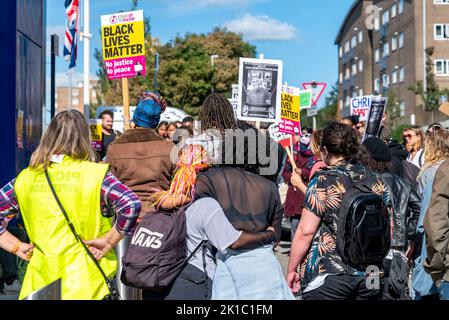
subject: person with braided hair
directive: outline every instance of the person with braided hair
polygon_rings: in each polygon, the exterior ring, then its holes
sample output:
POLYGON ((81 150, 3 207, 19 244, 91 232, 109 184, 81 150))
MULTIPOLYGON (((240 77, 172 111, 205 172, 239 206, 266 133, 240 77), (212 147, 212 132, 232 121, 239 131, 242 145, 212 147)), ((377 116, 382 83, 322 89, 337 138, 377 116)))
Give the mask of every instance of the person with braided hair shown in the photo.
POLYGON ((215 93, 208 96, 203 103, 200 111, 201 131, 202 132, 199 136, 186 140, 186 144, 195 144, 203 146, 213 160, 213 163, 219 163, 221 156, 220 145, 226 129, 234 129, 237 127, 237 123, 234 114, 233 108, 228 99, 221 94, 215 93))
POLYGON ((170 181, 175 167, 170 158, 170 153, 174 144, 160 136, 155 130, 159 123, 161 113, 165 111, 166 104, 164 98, 157 92, 144 91, 137 99, 136 109, 133 115, 133 121, 136 127, 128 130, 120 137, 110 144, 107 153, 106 160, 111 166, 111 172, 121 181, 138 195, 142 203, 141 217, 145 214, 154 210, 150 198, 152 193, 159 191, 167 190, 170 185, 170 181))
POLYGON ((178 206, 184 206, 186 219, 186 257, 190 257, 187 263, 171 286, 162 292, 155 292, 143 289, 143 300, 210 300, 212 295, 212 283, 214 279, 216 266, 214 257, 217 252, 224 252, 230 249, 235 250, 247 250, 271 243, 275 236, 274 227, 269 227, 257 232, 248 232, 234 228, 227 218, 218 202, 210 197, 204 197, 191 203, 191 199, 195 199, 197 173, 209 168, 210 161, 204 148, 198 145, 188 145, 179 152, 178 168, 168 191, 153 194, 154 206, 162 209, 167 203, 172 205, 174 200, 180 200, 178 206))

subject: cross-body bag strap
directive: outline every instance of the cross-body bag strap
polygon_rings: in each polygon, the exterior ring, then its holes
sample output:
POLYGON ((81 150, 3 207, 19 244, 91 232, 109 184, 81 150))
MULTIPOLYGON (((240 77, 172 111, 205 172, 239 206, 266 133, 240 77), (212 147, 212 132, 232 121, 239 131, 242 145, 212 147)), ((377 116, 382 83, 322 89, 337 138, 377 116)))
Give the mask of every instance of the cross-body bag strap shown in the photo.
POLYGON ((111 288, 112 283, 111 282, 112 280, 107 277, 97 260, 90 251, 79 235, 76 231, 74 226, 71 222, 69 218, 56 193, 50 178, 48 174, 47 170, 45 170, 45 175, 51 191, 59 207, 65 218, 68 223, 70 229, 78 242, 80 242, 83 247, 88 255, 92 260, 93 261, 100 272, 106 283, 111 294, 111 295, 115 295, 112 289, 111 288))

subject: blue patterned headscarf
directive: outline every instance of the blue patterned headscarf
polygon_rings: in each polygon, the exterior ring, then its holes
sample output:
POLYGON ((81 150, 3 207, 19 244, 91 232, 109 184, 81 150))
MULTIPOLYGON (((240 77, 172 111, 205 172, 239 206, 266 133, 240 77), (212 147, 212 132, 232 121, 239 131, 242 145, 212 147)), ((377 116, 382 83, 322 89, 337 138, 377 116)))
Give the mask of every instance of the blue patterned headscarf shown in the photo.
POLYGON ((155 128, 158 126, 160 119, 160 114, 165 111, 166 104, 164 99, 159 93, 155 92, 145 91, 138 97, 137 106, 134 112, 133 117, 133 121, 137 126, 145 128, 155 128))

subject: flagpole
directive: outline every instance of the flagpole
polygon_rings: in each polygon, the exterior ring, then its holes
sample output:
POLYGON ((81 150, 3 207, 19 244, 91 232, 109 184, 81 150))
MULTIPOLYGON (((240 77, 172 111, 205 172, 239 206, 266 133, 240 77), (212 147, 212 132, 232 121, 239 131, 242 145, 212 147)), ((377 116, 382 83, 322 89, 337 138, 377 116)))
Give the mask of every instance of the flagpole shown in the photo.
POLYGON ((84 9, 83 16, 83 23, 84 27, 83 32, 81 36, 84 40, 83 53, 83 67, 84 71, 83 78, 83 84, 84 88, 83 92, 84 114, 86 119, 90 119, 90 92, 89 69, 90 63, 89 59, 90 47, 90 40, 91 36, 90 31, 90 7, 89 0, 84 0, 84 4, 83 9, 84 9))

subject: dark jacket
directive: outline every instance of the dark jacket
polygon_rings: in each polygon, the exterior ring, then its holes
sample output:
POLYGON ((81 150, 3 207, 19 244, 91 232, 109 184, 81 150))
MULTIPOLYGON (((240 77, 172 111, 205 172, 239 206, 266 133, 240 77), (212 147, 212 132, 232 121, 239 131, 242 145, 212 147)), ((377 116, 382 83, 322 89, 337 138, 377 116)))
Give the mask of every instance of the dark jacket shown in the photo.
POLYGON ((152 203, 149 196, 157 190, 168 190, 173 172, 176 166, 170 159, 170 153, 174 144, 165 140, 157 134, 155 130, 143 128, 125 130, 124 134, 109 145, 106 160, 111 166, 111 172, 123 183, 138 195, 142 203, 142 215, 153 210, 152 203))
POLYGON ((413 164, 407 161, 408 152, 404 146, 394 141, 389 141, 388 146, 392 156, 391 165, 391 173, 404 179, 411 184, 415 191, 417 189, 417 179, 419 172, 419 168, 413 164))
POLYGON ((449 197, 449 160, 446 160, 439 168, 436 174, 433 186, 432 196, 426 213, 424 219, 424 228, 426 235, 427 258, 424 262, 424 268, 426 272, 430 274, 434 282, 438 283, 442 279, 449 282, 449 197))
POLYGON ((391 242, 391 246, 396 248, 405 249, 408 243, 407 240, 413 240, 416 234, 416 230, 421 208, 421 200, 419 196, 412 186, 404 179, 390 173, 386 173, 381 176, 390 194, 393 208, 393 233, 391 242))
MULTIPOLYGON (((284 214, 288 217, 292 217, 301 215, 304 207, 304 203, 305 195, 297 188, 292 185, 290 181, 292 174, 292 166, 290 160, 287 158, 286 164, 282 174, 284 181, 288 184, 288 188, 286 198, 284 205, 284 214)), ((294 154, 294 156, 297 168, 301 169, 301 176, 303 183, 307 185, 309 181, 310 171, 316 159, 312 152, 303 152, 299 151, 294 154)))

